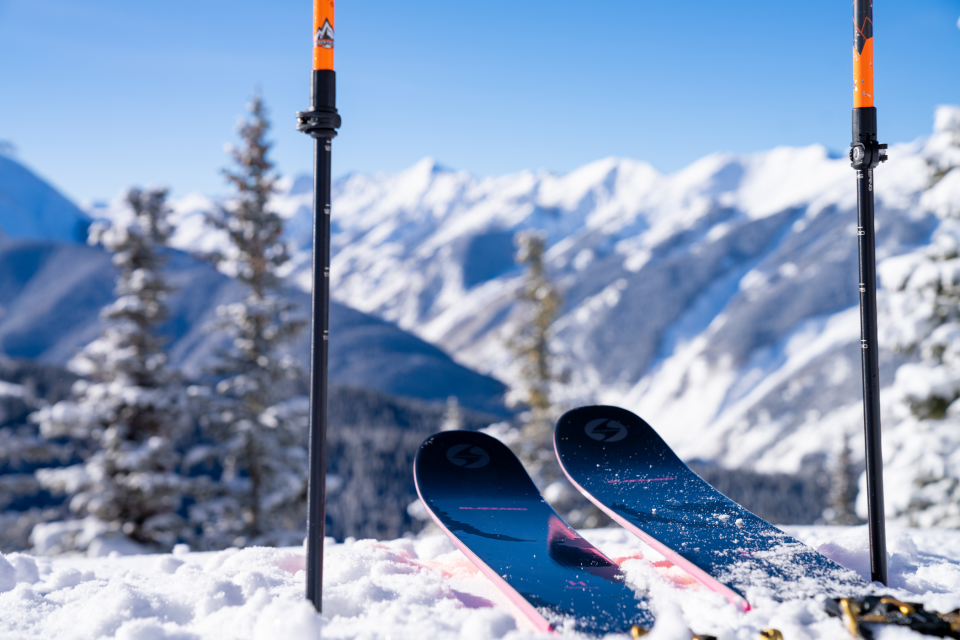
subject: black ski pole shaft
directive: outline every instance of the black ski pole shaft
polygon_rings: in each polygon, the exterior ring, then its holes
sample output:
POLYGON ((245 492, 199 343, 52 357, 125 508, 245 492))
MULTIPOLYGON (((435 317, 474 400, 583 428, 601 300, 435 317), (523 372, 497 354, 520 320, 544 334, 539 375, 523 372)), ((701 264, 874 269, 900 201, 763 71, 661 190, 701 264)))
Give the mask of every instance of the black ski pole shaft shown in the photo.
POLYGON ((311 105, 309 110, 297 113, 297 129, 313 137, 315 145, 314 206, 313 211, 313 277, 311 323, 311 349, 309 411, 309 457, 306 571, 306 595, 318 612, 322 610, 322 586, 325 513, 326 440, 328 393, 329 294, 331 194, 331 144, 342 122, 335 106, 335 73, 333 69, 334 25, 334 0, 314 0, 313 69, 311 87, 311 105))
POLYGON ((865 457, 871 568, 871 580, 887 585, 887 567, 881 438, 879 366, 879 347, 878 343, 874 206, 874 168, 886 159, 887 145, 877 143, 877 113, 874 105, 873 28, 872 0, 853 0, 854 39, 854 105, 852 121, 853 138, 850 154, 852 165, 856 172, 858 192, 859 287, 860 293, 862 365, 865 437, 865 457))

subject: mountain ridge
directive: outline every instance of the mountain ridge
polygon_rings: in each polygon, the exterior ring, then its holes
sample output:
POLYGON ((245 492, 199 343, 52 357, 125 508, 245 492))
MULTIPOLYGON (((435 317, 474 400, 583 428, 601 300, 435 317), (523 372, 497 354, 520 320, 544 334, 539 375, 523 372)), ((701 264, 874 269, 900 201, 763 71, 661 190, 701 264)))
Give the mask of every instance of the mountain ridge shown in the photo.
MULTIPOLYGON (((672 174, 662 174, 646 162, 617 158, 599 160, 562 175, 536 170, 486 178, 446 169, 430 157, 397 174, 348 175, 333 184, 332 297, 393 323, 444 349, 459 362, 518 388, 519 370, 505 343, 522 318, 515 296, 522 272, 511 260, 516 232, 535 228, 545 233, 547 267, 567 299, 554 329, 558 368, 568 369, 572 382, 554 391, 561 407, 600 401, 639 411, 684 456, 767 470, 797 471, 809 456, 827 457, 842 437, 856 440, 860 403, 855 178, 847 160, 819 145, 798 148, 782 147, 750 154, 714 153, 672 174)), ((960 191, 952 176, 930 189, 930 166, 943 158, 957 108, 939 108, 932 136, 890 146, 890 160, 876 172, 878 262, 917 251, 928 243, 960 191)), ((289 276, 300 288, 309 288, 311 195, 303 178, 287 179, 273 203, 289 222, 289 238, 298 249, 289 276)), ((904 358, 888 345, 881 353, 885 389, 904 358)), ((173 203, 188 230, 202 208, 183 200, 173 203)), ((184 234, 177 239, 184 248, 217 243, 209 233, 184 234)), ((109 207, 89 214, 110 215, 109 207)))
POLYGON ((85 241, 89 219, 86 214, 48 183, 16 160, 0 153, 0 237, 15 238, 46 239, 65 241, 85 241))
MULTIPOLYGON (((63 366, 77 351, 101 333, 100 309, 114 299, 113 289, 116 276, 109 254, 99 247, 38 240, 8 240, 0 243, 0 332, 0 354, 63 366)), ((329 369, 332 384, 370 389, 383 393, 443 403, 455 395, 462 406, 496 417, 508 416, 502 405, 503 384, 454 363, 442 350, 388 323, 335 301, 331 302, 331 335, 335 337, 329 353, 329 369)), ((165 272, 173 290, 169 296, 170 317, 160 329, 167 341, 171 364, 181 370, 188 379, 203 379, 225 338, 210 330, 216 320, 216 307, 242 298, 242 287, 207 264, 176 250, 170 251, 165 272)), ((305 330, 288 347, 304 367, 309 366, 310 334, 305 330)), ((309 295, 293 288, 287 292, 303 314, 310 308, 309 295)))

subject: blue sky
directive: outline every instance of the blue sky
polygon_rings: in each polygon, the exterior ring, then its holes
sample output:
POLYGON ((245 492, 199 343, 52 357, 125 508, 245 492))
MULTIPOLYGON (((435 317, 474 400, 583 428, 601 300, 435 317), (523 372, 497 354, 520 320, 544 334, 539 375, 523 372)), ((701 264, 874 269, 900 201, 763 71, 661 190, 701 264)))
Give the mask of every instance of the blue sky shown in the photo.
MULTIPOLYGON (((850 140, 851 76, 851 1, 825 0, 715 2, 515 0, 459 1, 339 0, 337 10, 338 105, 345 123, 334 145, 334 174, 399 170, 428 155, 451 167, 485 175, 541 168, 562 172, 610 155, 642 159, 669 173, 713 151, 751 152, 776 146, 821 143, 842 152, 850 140)), ((294 112, 308 107, 311 29, 311 0, 168 0, 161 2, 105 0, 0 0, 0 138, 16 144, 18 158, 77 200, 109 198, 130 184, 167 184, 177 195, 196 190, 223 193, 224 142, 233 141, 236 121, 254 87, 260 87, 273 117, 274 158, 284 175, 312 171, 311 140, 294 130, 294 112)), ((934 105, 960 102, 960 0, 877 0, 875 4, 876 92, 882 142, 906 141, 930 132, 934 105)))

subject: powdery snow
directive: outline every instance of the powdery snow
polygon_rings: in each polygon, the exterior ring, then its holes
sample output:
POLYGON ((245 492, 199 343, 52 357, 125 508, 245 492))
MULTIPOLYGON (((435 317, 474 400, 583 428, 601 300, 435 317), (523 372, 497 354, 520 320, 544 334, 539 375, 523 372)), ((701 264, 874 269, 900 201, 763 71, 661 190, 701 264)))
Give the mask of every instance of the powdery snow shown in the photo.
MULTIPOLYGON (((256 548, 192 554, 181 546, 169 555, 35 558, 17 553, 0 557, 0 636, 7 640, 32 639, 92 640, 106 637, 127 640, 273 639, 295 640, 372 638, 424 640, 503 638, 510 640, 542 637, 516 616, 511 604, 442 534, 429 534, 386 542, 349 540, 338 545, 327 539, 324 575, 324 613, 318 616, 304 599, 304 551, 299 548, 256 548)), ((760 629, 777 627, 790 639, 842 638, 847 636, 839 621, 828 618, 815 601, 757 602, 751 612, 741 613, 720 596, 706 590, 623 529, 582 530, 584 536, 620 564, 629 584, 647 594, 658 619, 652 639, 689 639, 689 629, 727 639, 755 639, 760 629)), ((883 591, 943 611, 960 607, 960 531, 906 529, 889 531, 891 589, 883 591)), ((865 527, 784 527, 787 532, 864 576, 869 572, 865 527)), ((904 630, 892 629, 881 637, 921 637, 904 630)), ((561 637, 578 637, 566 630, 561 637)))

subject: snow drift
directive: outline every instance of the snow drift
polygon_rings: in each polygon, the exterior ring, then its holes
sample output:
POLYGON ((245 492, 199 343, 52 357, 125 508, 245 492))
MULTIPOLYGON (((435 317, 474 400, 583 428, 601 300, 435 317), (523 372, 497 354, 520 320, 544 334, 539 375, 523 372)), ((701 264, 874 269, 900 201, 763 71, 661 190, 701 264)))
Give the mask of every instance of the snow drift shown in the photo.
MULTIPOLYGON (((195 554, 180 546, 173 554, 42 559, 19 554, 0 556, 0 636, 13 640, 60 638, 67 640, 94 640, 99 638, 185 640, 220 638, 234 640, 297 640, 370 638, 460 640, 540 638, 518 618, 507 598, 469 562, 444 535, 427 535, 384 542, 348 540, 341 545, 326 540, 323 615, 317 615, 305 598, 304 550, 256 548, 195 554)), ((756 638, 761 628, 778 627, 787 638, 826 639, 847 636, 840 620, 828 618, 816 601, 758 602, 751 612, 743 614, 719 595, 704 590, 679 570, 622 529, 594 529, 581 533, 620 565, 629 585, 648 595, 658 621, 651 638, 674 639, 690 638, 688 629, 721 637, 756 638)), ((890 588, 883 592, 945 612, 960 605, 960 533, 903 529, 890 534, 890 588)), ((869 571, 865 528, 793 527, 788 532, 863 575, 869 571)))

